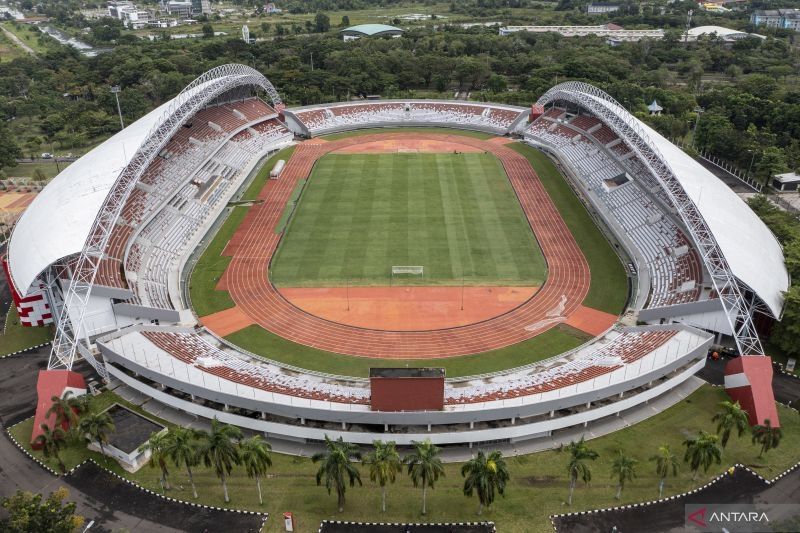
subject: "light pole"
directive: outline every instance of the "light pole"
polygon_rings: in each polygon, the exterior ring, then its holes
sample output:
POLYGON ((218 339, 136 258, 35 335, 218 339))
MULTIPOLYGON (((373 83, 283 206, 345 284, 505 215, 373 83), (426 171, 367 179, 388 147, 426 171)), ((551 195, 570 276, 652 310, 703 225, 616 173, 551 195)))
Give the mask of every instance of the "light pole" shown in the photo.
POLYGON ((755 150, 748 150, 748 152, 752 154, 751 161, 748 168, 746 175, 746 178, 750 179, 749 178, 750 173, 754 162, 755 154, 755 150))
POLYGON ((121 88, 117 85, 111 86, 111 92, 114 94, 116 101, 121 128, 121 130, 125 128, 124 124, 118 95, 121 91, 121 88))
POLYGON ((700 116, 704 111, 703 107, 698 106, 694 110, 696 114, 696 119, 695 124, 693 130, 692 147, 695 148, 696 146, 696 134, 700 116))

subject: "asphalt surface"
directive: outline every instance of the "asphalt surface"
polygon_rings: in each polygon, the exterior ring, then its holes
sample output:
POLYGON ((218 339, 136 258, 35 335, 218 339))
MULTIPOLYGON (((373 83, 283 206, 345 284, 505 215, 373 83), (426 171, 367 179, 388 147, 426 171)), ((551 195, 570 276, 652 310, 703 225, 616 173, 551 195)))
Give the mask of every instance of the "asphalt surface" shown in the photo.
MULTIPOLYGON (((798 378, 784 374, 775 369, 773 376, 773 391, 777 402, 796 408, 800 408, 800 378, 798 378)), ((720 386, 724 385, 724 372, 725 366, 730 359, 723 356, 718 361, 708 358, 705 368, 696 375, 709 383, 720 386)))
POLYGON ((746 469, 737 468, 732 475, 726 475, 717 482, 703 490, 693 494, 656 504, 628 509, 554 518, 555 530, 572 533, 608 532, 615 531, 622 533, 630 532, 645 533, 676 532, 688 530, 685 520, 685 504, 758 504, 766 510, 773 504, 800 503, 800 470, 796 470, 771 485, 746 469))
POLYGON ((495 530, 493 523, 451 524, 350 524, 331 522, 323 522, 320 526, 319 532, 322 533, 493 533, 495 530))
MULTIPOLYGON (((46 347, 36 351, 0 359, 0 430, 0 498, 5 498, 20 490, 48 494, 60 487, 66 487, 70 493, 69 500, 76 503, 78 514, 84 516, 87 523, 95 521, 89 531, 121 531, 150 533, 191 532, 248 532, 261 530, 262 516, 211 510, 168 501, 131 486, 90 463, 84 464, 71 475, 60 477, 53 476, 23 454, 8 437, 4 429, 33 415, 36 402, 36 382, 38 370, 46 367, 49 349, 46 347)), ((74 367, 88 378, 94 377, 88 365, 84 364, 74 367)))

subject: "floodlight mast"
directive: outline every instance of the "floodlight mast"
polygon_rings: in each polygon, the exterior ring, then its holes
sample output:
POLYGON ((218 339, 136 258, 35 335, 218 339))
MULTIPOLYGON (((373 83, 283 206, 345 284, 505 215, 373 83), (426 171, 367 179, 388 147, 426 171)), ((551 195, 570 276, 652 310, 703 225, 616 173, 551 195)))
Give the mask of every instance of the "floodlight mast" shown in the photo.
POLYGON ((71 370, 79 352, 89 362, 102 378, 107 379, 109 375, 104 365, 94 357, 89 348, 89 337, 92 333, 87 331, 84 322, 91 292, 114 227, 136 183, 149 165, 182 125, 204 106, 218 96, 235 87, 251 86, 265 90, 276 109, 282 107, 282 101, 273 85, 258 71, 241 64, 226 64, 210 70, 197 78, 175 97, 156 122, 125 168, 119 174, 106 197, 90 230, 86 241, 74 265, 70 281, 64 293, 63 306, 57 315, 56 330, 47 369, 65 368, 71 370))
POLYGON ((571 81, 560 84, 552 88, 539 98, 536 104, 543 105, 559 100, 574 103, 594 113, 620 137, 624 139, 655 177, 668 196, 695 243, 712 280, 714 288, 719 297, 739 352, 743 355, 763 355, 764 353, 753 319, 754 305, 747 300, 717 241, 695 203, 687 195, 666 159, 634 117, 607 93, 587 83, 571 81))

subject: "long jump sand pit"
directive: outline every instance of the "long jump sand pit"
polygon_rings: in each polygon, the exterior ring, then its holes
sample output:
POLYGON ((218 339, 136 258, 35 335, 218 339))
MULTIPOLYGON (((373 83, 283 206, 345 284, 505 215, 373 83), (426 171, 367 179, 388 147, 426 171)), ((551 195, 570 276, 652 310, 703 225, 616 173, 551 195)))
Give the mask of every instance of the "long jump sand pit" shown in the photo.
POLYGON ((537 287, 463 287, 444 287, 396 286, 389 287, 311 288, 282 288, 278 291, 290 303, 308 313, 337 323, 375 330, 398 331, 425 331, 449 328, 472 324, 493 318, 512 310, 530 299, 537 292, 537 287))
POLYGON ((430 139, 397 138, 371 141, 351 146, 346 146, 332 152, 338 154, 368 154, 391 153, 481 153, 487 151, 478 147, 472 146, 458 142, 430 139))

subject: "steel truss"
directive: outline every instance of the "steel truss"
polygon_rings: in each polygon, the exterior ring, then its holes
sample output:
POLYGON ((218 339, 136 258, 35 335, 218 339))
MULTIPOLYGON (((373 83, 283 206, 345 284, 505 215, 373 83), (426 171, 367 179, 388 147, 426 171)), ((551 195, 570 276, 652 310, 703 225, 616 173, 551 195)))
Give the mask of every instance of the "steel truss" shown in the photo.
POLYGON ((233 88, 248 85, 264 90, 276 108, 281 108, 282 102, 274 86, 258 71, 241 64, 226 64, 210 70, 197 78, 172 100, 126 167, 121 171, 106 197, 90 230, 86 241, 74 267, 69 285, 65 290, 63 306, 59 315, 48 365, 48 369, 61 368, 71 369, 79 351, 105 380, 109 377, 103 364, 89 352, 88 337, 84 321, 91 290, 114 227, 135 185, 149 165, 182 125, 211 100, 233 88))
POLYGON ((711 277, 714 288, 719 296, 739 350, 742 355, 760 355, 764 353, 753 319, 753 313, 758 307, 746 298, 721 249, 698 208, 686 193, 669 164, 637 120, 608 94, 589 84, 573 81, 556 85, 539 98, 537 104, 543 105, 559 101, 571 102, 591 112, 600 119, 631 147, 642 162, 646 165, 666 192, 685 226, 689 231, 711 277))

